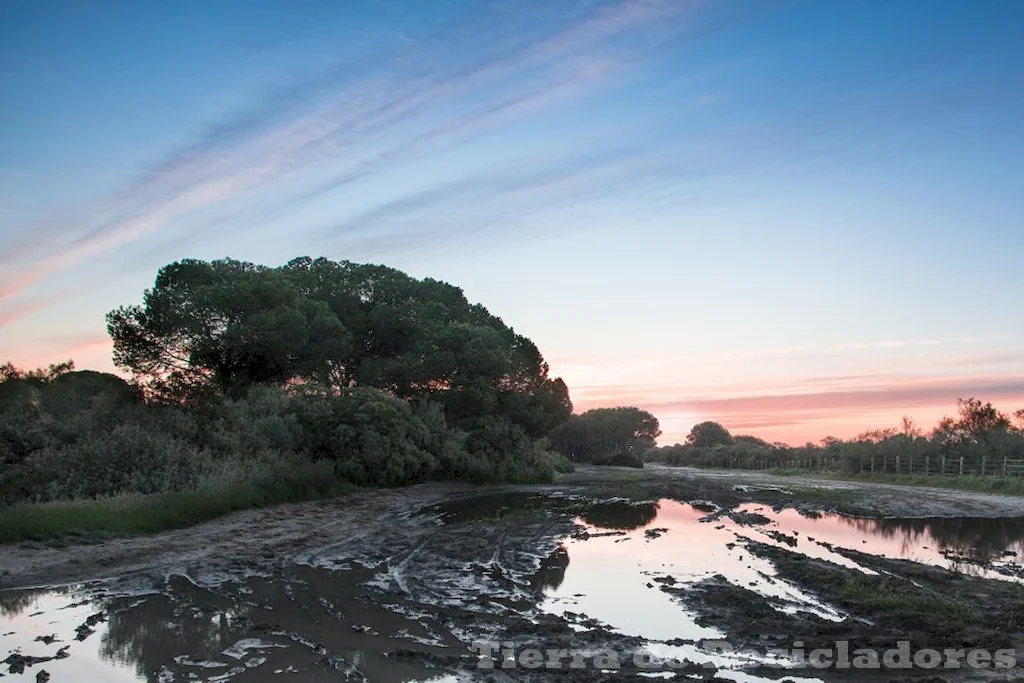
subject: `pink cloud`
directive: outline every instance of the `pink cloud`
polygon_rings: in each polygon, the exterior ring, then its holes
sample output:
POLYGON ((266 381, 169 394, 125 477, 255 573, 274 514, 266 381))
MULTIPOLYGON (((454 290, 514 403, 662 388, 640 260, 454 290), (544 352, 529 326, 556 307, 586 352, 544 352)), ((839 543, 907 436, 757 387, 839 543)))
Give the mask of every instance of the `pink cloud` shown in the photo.
MULTIPOLYGON (((60 298, 53 298, 49 299, 34 299, 11 305, 0 308, 0 328, 7 326, 40 310, 42 310, 56 303, 60 298)), ((4 298, 0 293, 0 301, 4 298)))
POLYGON ((77 368, 111 372, 115 371, 111 360, 112 350, 112 340, 104 334, 84 334, 82 335, 60 335, 36 340, 19 348, 5 349, 0 357, 0 362, 10 362, 22 369, 33 369, 69 359, 74 360, 77 368))
POLYGON ((735 433, 752 433, 763 438, 791 443, 816 442, 827 436, 850 438, 869 429, 897 426, 904 414, 914 418, 918 425, 927 431, 943 416, 955 413, 957 398, 975 397, 991 402, 1008 412, 1024 406, 1024 374, 1003 374, 953 377, 913 377, 874 375, 812 378, 798 384, 774 389, 764 386, 725 385, 701 396, 694 388, 650 385, 642 386, 594 386, 573 388, 573 401, 578 412, 600 406, 637 405, 655 414, 663 423, 663 443, 683 441, 690 426, 698 421, 709 420, 720 422, 735 433))

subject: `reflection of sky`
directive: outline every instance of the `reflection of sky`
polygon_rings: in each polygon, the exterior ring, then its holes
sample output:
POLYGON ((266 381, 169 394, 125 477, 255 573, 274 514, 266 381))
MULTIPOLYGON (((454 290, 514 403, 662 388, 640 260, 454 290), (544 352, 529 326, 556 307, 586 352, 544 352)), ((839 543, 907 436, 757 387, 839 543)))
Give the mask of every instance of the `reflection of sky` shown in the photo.
POLYGON ((733 430, 796 443, 898 424, 904 413, 929 427, 962 396, 975 395, 1008 409, 1024 406, 1024 318, 1013 315, 1024 280, 1017 258, 1024 249, 1019 189, 1024 182, 1023 4, 1014 2, 675 2, 596 0, 592 2, 311 2, 298 13, 290 3, 84 3, 0 3, 0 90, 0 358, 31 367, 73 356, 81 368, 111 369, 102 315, 139 300, 159 266, 178 259, 233 257, 272 265, 302 254, 393 264, 415 275, 451 280, 538 344, 581 408, 636 403, 661 417, 667 443, 681 439, 696 420, 717 419, 733 430))
POLYGON ((70 645, 68 658, 50 661, 27 668, 23 674, 6 674, 5 681, 36 681, 36 675, 41 669, 50 672, 53 681, 72 681, 84 683, 124 683, 144 681, 144 677, 137 676, 133 664, 120 664, 100 656, 100 646, 107 622, 97 623, 96 632, 82 641, 75 641, 75 628, 98 610, 94 603, 72 607, 68 606, 83 599, 85 594, 43 593, 28 607, 17 614, 9 616, 0 615, 0 651, 7 652, 19 647, 22 655, 52 656, 63 646, 70 645), (36 637, 56 635, 60 641, 49 645, 34 641, 36 637))
MULTIPOLYGON (((834 612, 792 586, 772 578, 774 570, 767 560, 751 556, 740 543, 729 549, 725 544, 736 541, 736 534, 721 522, 705 523, 697 522, 707 514, 688 505, 665 499, 658 503, 658 516, 645 526, 622 535, 594 536, 587 539, 566 539, 569 561, 564 580, 558 588, 547 592, 546 608, 558 613, 566 610, 585 613, 623 632, 655 640, 721 638, 721 632, 695 625, 692 615, 660 589, 656 578, 669 575, 679 581, 690 582, 720 574, 732 583, 789 605, 812 611, 828 618, 835 618, 834 612), (662 528, 669 530, 658 538, 646 538, 645 530, 662 528)), ((601 533, 601 528, 589 527, 591 531, 601 533)), ((735 531, 742 529, 729 523, 735 531)))
MULTIPOLYGON (((625 633, 656 640, 718 638, 723 634, 696 625, 684 605, 671 599, 654 579, 668 575, 685 584, 716 575, 767 598, 786 611, 807 610, 835 620, 837 612, 777 578, 770 562, 750 555, 741 542, 746 538, 867 573, 876 573, 821 545, 825 544, 880 556, 905 559, 942 567, 953 567, 953 563, 942 554, 939 542, 928 533, 886 534, 871 521, 826 514, 811 519, 790 508, 776 513, 766 506, 748 503, 738 511, 762 514, 772 521, 766 525, 741 525, 726 517, 708 522, 698 521, 708 514, 680 502, 664 499, 658 502, 657 517, 641 528, 619 535, 602 535, 564 541, 570 558, 563 581, 557 589, 549 590, 543 608, 556 613, 581 612, 625 633), (768 535, 769 530, 797 537, 795 548, 768 535), (657 538, 647 538, 645 530, 668 529, 657 538)), ((959 567, 963 571, 991 578, 1007 577, 975 567, 959 567)), ((590 533, 605 533, 600 527, 587 526, 590 533)))
MULTIPOLYGON (((743 509, 755 509, 772 518, 775 523, 771 528, 790 534, 797 532, 797 550, 803 554, 836 562, 837 555, 815 543, 824 543, 882 557, 908 560, 962 571, 991 578, 1008 578, 998 573, 986 571, 981 568, 968 566, 948 558, 944 552, 969 554, 968 548, 947 547, 927 530, 920 530, 910 526, 915 521, 908 521, 901 531, 898 520, 886 520, 892 530, 888 531, 873 520, 847 517, 828 513, 816 519, 805 517, 795 510, 787 509, 777 513, 758 506, 748 506, 743 509)), ((998 564, 1002 550, 1015 549, 1019 551, 1022 546, 1019 538, 1007 548, 995 549, 996 556, 991 558, 978 558, 998 564)), ((993 525, 1002 524, 1002 519, 983 520, 993 525)))

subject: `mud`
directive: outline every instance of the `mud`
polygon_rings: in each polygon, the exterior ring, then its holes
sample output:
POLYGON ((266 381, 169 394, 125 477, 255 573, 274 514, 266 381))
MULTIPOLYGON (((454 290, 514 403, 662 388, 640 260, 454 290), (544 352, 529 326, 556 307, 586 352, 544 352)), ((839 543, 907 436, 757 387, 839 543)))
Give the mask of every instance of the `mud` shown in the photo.
POLYGON ((4 680, 35 681, 43 670, 55 681, 372 681, 648 680, 652 678, 747 681, 916 680, 920 681, 1024 680, 1021 668, 819 669, 797 665, 779 650, 836 647, 885 650, 907 640, 916 648, 1018 650, 1024 662, 1024 572, 1017 560, 1024 551, 1024 499, 954 492, 653 468, 646 470, 584 469, 551 486, 483 488, 438 484, 356 494, 344 498, 240 513, 191 529, 64 548, 25 544, 0 546, 0 638, 4 680), (536 668, 504 667, 502 648, 516 656, 530 649, 569 651, 536 668))

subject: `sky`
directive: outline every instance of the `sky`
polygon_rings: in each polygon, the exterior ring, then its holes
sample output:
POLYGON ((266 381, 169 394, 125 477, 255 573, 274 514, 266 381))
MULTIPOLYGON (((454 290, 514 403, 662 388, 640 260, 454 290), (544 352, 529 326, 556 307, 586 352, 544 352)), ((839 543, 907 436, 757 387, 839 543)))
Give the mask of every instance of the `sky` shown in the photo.
POLYGON ((275 266, 301 255, 379 263, 453 283, 538 345, 555 375, 565 378, 577 412, 598 406, 637 405, 660 417, 664 444, 683 440, 693 423, 714 419, 733 431, 796 444, 898 425, 905 414, 927 429, 956 409, 956 398, 974 396, 1009 411, 1024 407, 1024 7, 1018 0, 741 0, 367 0, 146 3, 53 0, 0 4, 0 357, 26 369, 73 357, 78 368, 113 371, 104 314, 139 301, 161 266, 185 258, 232 258, 275 266))

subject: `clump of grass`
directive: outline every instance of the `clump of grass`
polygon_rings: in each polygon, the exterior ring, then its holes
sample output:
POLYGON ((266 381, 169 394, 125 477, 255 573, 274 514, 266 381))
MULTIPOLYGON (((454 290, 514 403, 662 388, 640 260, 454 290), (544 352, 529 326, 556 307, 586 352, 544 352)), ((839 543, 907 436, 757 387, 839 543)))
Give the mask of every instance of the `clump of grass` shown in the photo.
POLYGON ((818 470, 771 470, 774 476, 804 476, 845 481, 864 481, 880 483, 971 491, 1016 496, 1024 496, 1024 477, 978 476, 967 475, 959 476, 920 475, 916 474, 823 472, 818 470))
POLYGON ((906 590, 896 591, 887 581, 857 576, 846 578, 838 588, 838 597, 846 604, 860 608, 874 614, 881 613, 900 623, 936 630, 955 630, 965 625, 980 622, 980 615, 976 609, 965 603, 950 597, 933 594, 908 586, 906 590))
POLYGON ((19 504, 0 511, 0 542, 70 540, 86 542, 112 536, 142 534, 190 526, 236 511, 288 502, 334 497, 356 490, 354 486, 313 463, 283 468, 254 481, 222 486, 209 486, 189 491, 150 494, 126 493, 92 499, 19 504))
POLYGON ((769 470, 770 473, 775 476, 796 476, 805 475, 810 471, 797 468, 783 468, 781 469, 777 469, 769 470))

